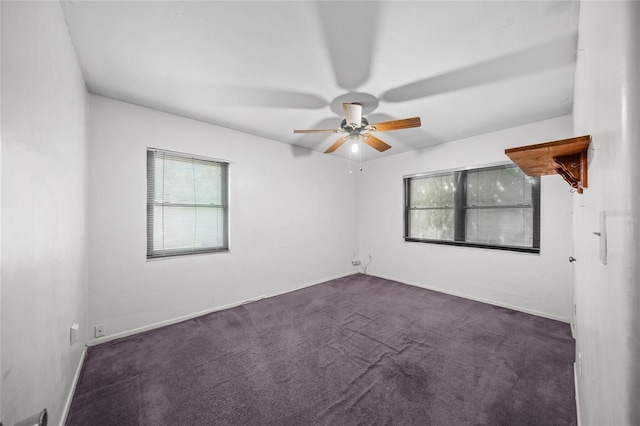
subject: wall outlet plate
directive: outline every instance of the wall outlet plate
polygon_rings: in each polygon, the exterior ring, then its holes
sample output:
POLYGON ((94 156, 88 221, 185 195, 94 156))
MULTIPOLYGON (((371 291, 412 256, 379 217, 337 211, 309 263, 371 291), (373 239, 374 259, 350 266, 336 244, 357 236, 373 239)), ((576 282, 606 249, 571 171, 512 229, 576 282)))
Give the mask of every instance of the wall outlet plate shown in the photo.
POLYGON ((361 261, 359 260, 352 260, 352 264, 353 266, 357 266, 361 264, 361 261))
POLYGON ((103 324, 96 324, 94 328, 94 337, 96 337, 96 338, 105 336, 105 325, 103 324))

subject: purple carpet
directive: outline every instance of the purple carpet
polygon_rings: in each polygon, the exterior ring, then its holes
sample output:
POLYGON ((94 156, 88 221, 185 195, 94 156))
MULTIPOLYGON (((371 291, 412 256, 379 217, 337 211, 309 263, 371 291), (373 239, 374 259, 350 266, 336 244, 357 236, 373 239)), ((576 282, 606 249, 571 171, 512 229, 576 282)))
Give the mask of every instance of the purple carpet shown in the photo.
POLYGON ((574 344, 568 324, 365 275, 358 274, 89 348, 66 425, 135 425, 447 425, 576 425, 573 379, 574 344))

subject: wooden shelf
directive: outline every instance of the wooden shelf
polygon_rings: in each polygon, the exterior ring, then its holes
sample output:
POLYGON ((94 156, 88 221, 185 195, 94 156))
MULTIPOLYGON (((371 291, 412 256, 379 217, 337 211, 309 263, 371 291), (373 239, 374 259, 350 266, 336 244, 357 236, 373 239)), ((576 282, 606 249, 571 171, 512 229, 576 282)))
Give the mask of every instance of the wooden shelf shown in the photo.
POLYGON ((587 164, 587 151, 591 142, 591 135, 577 137, 528 146, 506 149, 505 154, 526 174, 530 176, 539 176, 553 174, 560 174, 571 187, 576 189, 578 193, 583 193, 583 189, 588 187, 587 164))

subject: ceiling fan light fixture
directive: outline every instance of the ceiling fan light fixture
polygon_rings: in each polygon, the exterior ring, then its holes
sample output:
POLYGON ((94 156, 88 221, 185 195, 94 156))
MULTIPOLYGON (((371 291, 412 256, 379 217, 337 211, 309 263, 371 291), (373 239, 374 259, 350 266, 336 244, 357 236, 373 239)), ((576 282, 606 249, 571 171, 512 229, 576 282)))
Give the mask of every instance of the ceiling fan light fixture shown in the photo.
POLYGON ((351 153, 356 153, 360 151, 360 144, 363 142, 380 152, 383 152, 392 147, 370 133, 363 133, 365 132, 388 131, 412 128, 421 126, 421 122, 420 117, 416 117, 389 121, 380 123, 370 124, 366 118, 362 117, 362 105, 357 103, 343 103, 345 118, 341 121, 339 129, 294 130, 294 133, 346 133, 347 135, 340 138, 324 151, 324 153, 332 153, 349 140, 351 147, 351 153))

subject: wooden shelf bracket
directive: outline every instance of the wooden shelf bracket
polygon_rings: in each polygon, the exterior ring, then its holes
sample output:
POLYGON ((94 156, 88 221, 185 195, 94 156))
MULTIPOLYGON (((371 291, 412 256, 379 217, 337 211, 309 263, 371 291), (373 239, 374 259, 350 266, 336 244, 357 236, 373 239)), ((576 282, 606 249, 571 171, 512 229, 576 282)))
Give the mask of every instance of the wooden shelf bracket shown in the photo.
POLYGON ((588 187, 588 164, 587 151, 591 142, 591 135, 586 135, 573 138, 514 148, 504 150, 506 155, 526 174, 530 176, 540 176, 552 174, 558 174, 573 188, 579 193, 583 193, 583 189, 588 187))

